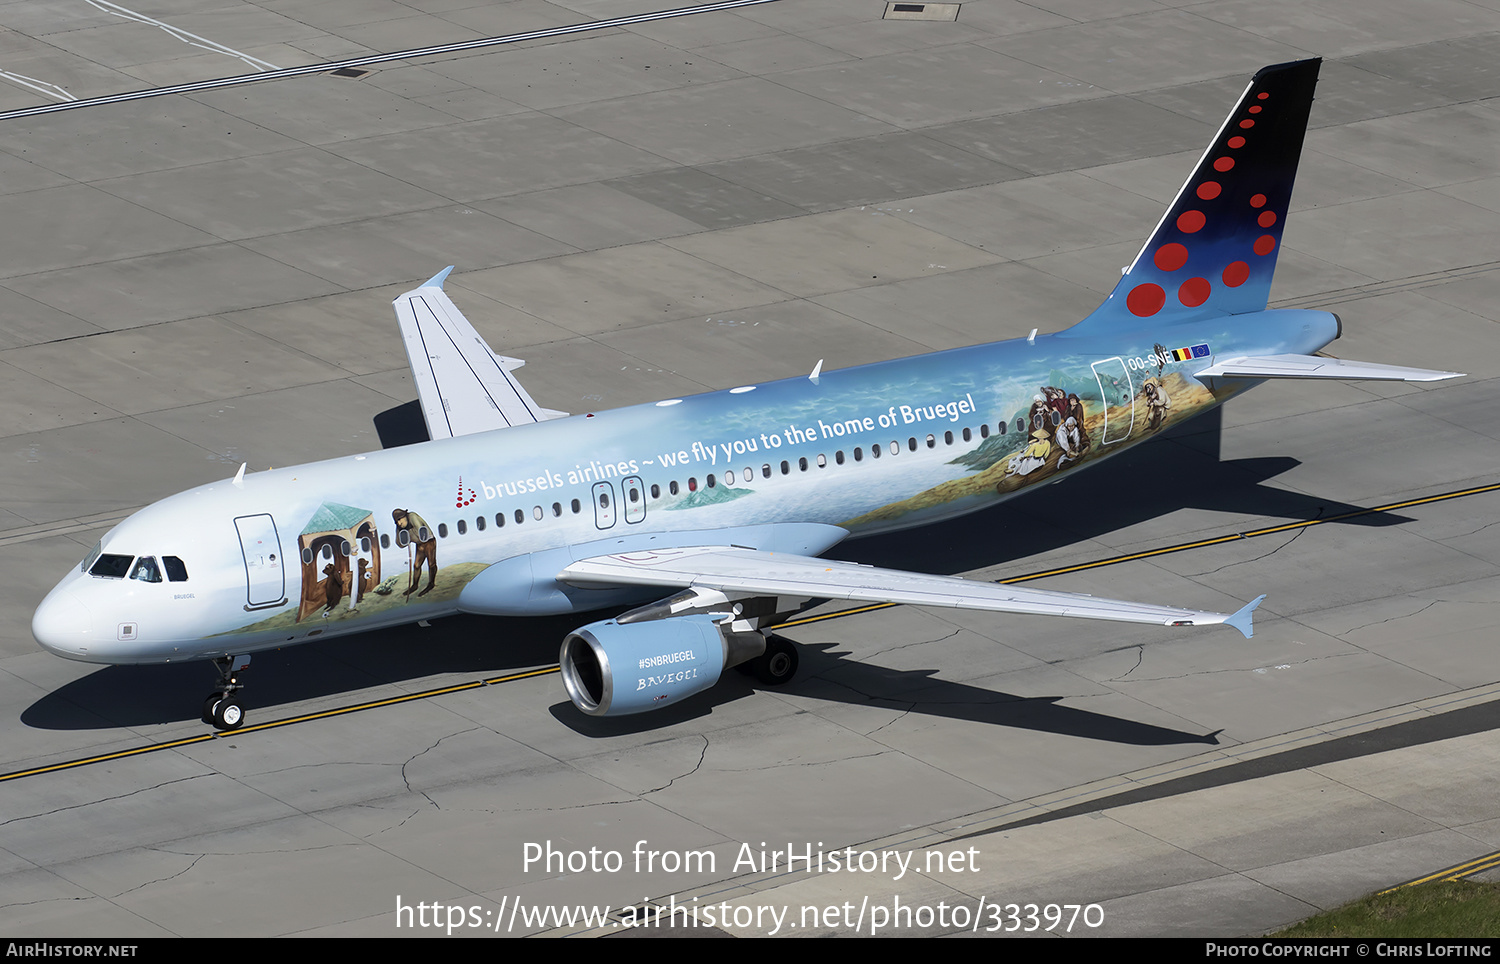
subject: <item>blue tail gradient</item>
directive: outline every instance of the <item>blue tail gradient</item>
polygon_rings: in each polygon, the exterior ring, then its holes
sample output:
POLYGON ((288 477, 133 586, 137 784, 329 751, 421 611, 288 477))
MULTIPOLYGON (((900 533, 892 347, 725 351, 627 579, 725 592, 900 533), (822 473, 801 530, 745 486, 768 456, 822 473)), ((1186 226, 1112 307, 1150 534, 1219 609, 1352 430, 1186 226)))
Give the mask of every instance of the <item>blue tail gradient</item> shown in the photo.
POLYGON ((1219 315, 1259 311, 1266 308, 1321 61, 1313 59, 1263 68, 1254 77, 1143 248, 1104 303, 1065 335, 1091 335, 1142 327, 1142 322, 1173 324, 1219 315))

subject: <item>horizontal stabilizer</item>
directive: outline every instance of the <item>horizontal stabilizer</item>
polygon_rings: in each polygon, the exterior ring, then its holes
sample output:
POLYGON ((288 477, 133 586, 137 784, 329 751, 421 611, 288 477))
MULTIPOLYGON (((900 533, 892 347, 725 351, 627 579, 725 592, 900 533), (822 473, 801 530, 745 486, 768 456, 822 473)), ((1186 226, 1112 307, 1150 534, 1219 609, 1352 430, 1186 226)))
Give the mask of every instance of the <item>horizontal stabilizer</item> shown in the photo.
POLYGON ((767 552, 728 546, 703 546, 596 556, 570 564, 557 576, 563 582, 582 587, 644 586, 709 589, 745 595, 809 597, 1086 618, 1165 625, 1204 625, 1229 623, 1248 637, 1250 612, 1259 600, 1232 615, 1100 598, 1087 595, 1031 589, 953 577, 884 569, 793 554, 767 552))
POLYGON ((1386 365, 1298 354, 1238 357, 1216 362, 1209 367, 1196 373, 1196 377, 1285 378, 1428 381, 1459 377, 1463 373, 1386 365))
POLYGON ((441 439, 564 417, 566 413, 539 407, 511 373, 525 364, 523 360, 496 355, 441 288, 451 266, 420 287, 393 301, 430 438, 441 439))

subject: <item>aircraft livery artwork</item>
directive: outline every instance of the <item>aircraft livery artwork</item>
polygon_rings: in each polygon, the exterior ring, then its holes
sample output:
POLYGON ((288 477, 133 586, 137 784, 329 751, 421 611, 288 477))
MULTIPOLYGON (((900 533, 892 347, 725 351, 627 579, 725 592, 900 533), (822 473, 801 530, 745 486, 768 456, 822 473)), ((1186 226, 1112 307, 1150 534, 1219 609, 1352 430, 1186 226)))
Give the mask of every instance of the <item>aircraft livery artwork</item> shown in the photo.
POLYGON ((788 682, 797 672, 797 648, 771 630, 814 598, 884 601, 1151 623, 1167 626, 1228 624, 1248 636, 1256 598, 1231 614, 1106 599, 832 562, 815 557, 848 536, 920 525, 974 511, 1105 459, 1270 378, 1437 379, 1456 374, 1348 361, 1315 355, 1342 333, 1339 318, 1325 311, 1266 309, 1320 61, 1265 67, 1252 80, 1140 252, 1102 305, 1072 329, 824 373, 820 361, 809 376, 571 417, 538 406, 513 375, 523 362, 493 353, 442 289, 450 268, 394 302, 431 442, 248 475, 180 493, 118 524, 37 609, 32 631, 43 647, 68 658, 109 664, 213 660, 220 680, 203 705, 204 719, 225 730, 242 724, 241 674, 255 651, 457 613, 523 616, 638 607, 569 633, 559 655, 568 696, 585 713, 614 716, 668 705, 711 687, 725 668, 740 665, 769 686, 788 682))

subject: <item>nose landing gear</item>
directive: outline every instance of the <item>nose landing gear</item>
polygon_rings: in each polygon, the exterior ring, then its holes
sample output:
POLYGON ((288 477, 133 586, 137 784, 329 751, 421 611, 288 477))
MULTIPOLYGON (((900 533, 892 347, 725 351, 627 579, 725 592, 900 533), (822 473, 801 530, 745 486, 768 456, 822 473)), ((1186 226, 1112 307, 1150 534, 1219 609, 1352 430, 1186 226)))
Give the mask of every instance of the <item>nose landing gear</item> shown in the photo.
POLYGON ((237 694, 243 687, 238 675, 250 664, 251 658, 248 654, 235 657, 220 657, 212 660, 219 674, 218 687, 204 700, 202 719, 222 732, 238 729, 243 723, 245 714, 243 703, 237 694))

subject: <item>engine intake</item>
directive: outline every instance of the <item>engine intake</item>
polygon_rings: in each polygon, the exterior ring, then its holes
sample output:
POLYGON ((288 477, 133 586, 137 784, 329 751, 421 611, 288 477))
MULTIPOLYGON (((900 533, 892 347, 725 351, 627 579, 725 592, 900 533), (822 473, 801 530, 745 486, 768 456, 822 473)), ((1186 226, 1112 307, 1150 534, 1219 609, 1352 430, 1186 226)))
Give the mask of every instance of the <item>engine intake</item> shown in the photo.
POLYGON ((765 649, 765 638, 757 633, 725 633, 720 626, 723 615, 702 614, 624 624, 611 620, 592 623, 567 635, 560 650, 561 675, 571 701, 584 713, 598 717, 626 715, 664 707, 708 689, 717 682, 723 669, 760 655, 765 649))

